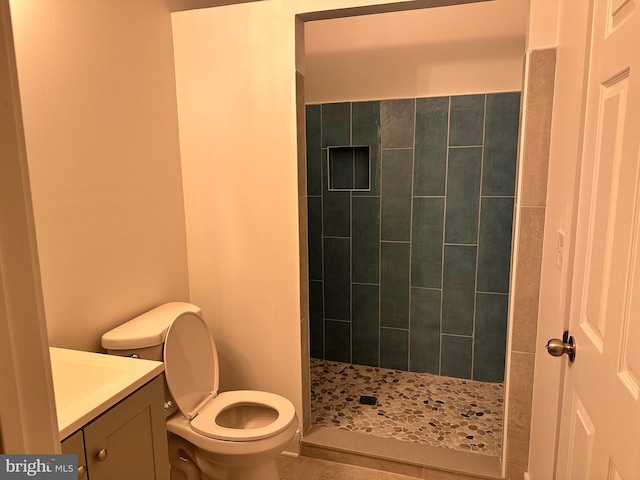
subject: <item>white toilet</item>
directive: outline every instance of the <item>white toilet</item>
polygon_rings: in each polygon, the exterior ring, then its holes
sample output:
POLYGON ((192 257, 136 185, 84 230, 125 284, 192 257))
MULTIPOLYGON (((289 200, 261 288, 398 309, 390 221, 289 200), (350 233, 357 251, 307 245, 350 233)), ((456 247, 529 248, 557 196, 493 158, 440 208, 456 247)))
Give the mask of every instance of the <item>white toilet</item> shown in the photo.
POLYGON ((104 334, 101 345, 112 354, 164 361, 165 373, 168 390, 165 400, 172 480, 197 480, 201 478, 216 480, 278 480, 279 476, 275 459, 293 437, 297 429, 298 421, 293 404, 286 398, 268 392, 245 390, 218 393, 219 378, 218 359, 215 344, 197 306, 187 303, 174 302, 163 305, 143 314, 104 334))

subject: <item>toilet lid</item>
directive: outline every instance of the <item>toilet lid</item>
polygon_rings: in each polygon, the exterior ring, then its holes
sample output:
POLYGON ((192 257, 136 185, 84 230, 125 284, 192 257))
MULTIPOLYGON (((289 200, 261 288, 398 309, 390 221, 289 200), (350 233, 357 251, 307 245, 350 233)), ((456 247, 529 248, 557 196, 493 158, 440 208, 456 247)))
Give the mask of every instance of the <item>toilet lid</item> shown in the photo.
POLYGON ((218 394, 219 380, 218 359, 215 344, 207 326, 203 319, 197 314, 193 312, 185 312, 176 318, 169 327, 165 340, 164 351, 164 366, 166 379, 169 390, 178 407, 184 416, 190 419, 196 415, 199 408, 208 398, 214 397, 218 394))

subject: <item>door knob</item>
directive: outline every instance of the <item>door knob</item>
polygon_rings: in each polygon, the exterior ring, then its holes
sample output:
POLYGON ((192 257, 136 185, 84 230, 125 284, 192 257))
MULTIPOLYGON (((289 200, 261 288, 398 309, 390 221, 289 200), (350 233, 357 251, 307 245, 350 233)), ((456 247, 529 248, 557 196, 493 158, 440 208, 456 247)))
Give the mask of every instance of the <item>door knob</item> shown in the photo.
POLYGON ((562 340, 556 338, 550 339, 547 343, 545 347, 550 355, 558 357, 567 354, 569 358, 570 362, 574 363, 576 352, 576 347, 573 336, 570 336, 568 331, 565 331, 562 340))
POLYGON ((97 460, 101 462, 106 460, 108 456, 108 451, 106 448, 102 448, 97 454, 97 460))

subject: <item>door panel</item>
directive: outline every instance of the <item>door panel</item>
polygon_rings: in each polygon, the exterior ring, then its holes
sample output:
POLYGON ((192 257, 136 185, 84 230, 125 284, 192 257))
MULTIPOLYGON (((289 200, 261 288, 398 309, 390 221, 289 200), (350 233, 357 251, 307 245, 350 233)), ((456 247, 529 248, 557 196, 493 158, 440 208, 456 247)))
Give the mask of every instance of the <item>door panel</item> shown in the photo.
POLYGON ((595 169, 593 177, 595 194, 591 200, 591 215, 589 233, 590 239, 587 256, 586 281, 586 293, 581 324, 598 349, 602 351, 606 320, 605 312, 610 276, 613 236, 612 224, 615 220, 617 183, 616 178, 619 168, 620 158, 619 133, 624 122, 626 83, 626 78, 621 81, 615 81, 608 85, 603 86, 599 110, 600 116, 598 120, 597 154, 594 159, 595 169))
POLYGON ((576 341, 576 361, 566 369, 556 475, 557 479, 583 480, 618 479, 623 480, 640 478, 640 438, 637 434, 640 417, 640 321, 640 78, 640 17, 637 0, 595 0, 592 15, 590 54, 588 61, 588 85, 585 92, 586 108, 579 197, 577 213, 575 251, 570 313, 570 330, 576 341))
POLYGON ((609 474, 607 478, 607 480, 622 480, 622 477, 620 476, 613 463, 610 463, 609 474))
POLYGON ((570 439, 570 448, 569 452, 570 458, 568 469, 568 478, 587 478, 591 468, 591 463, 595 433, 595 428, 588 414, 578 396, 574 394, 572 410, 573 415, 572 419, 570 439))
POLYGON ((640 338, 640 324, 637 320, 640 316, 640 213, 640 196, 636 194, 634 205, 633 232, 632 248, 630 262, 629 283, 623 316, 622 337, 618 363, 618 377, 635 401, 639 401, 640 387, 639 383, 640 375, 640 338))

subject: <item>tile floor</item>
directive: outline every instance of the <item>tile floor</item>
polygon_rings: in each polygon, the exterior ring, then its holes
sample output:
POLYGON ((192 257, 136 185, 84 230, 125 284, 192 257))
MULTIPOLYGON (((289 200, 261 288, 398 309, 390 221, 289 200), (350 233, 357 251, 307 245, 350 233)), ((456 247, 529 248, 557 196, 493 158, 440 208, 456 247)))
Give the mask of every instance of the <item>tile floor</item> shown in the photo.
MULTIPOLYGON (((311 458, 301 456, 296 458, 281 456, 278 459, 278 465, 280 476, 280 480, 326 480, 332 479, 375 480, 389 480, 389 473, 365 468, 358 467, 311 458)), ((393 480, 416 480, 409 477, 393 475, 393 480)))
POLYGON ((311 359, 311 379, 312 421, 314 425, 326 426, 422 444, 497 457, 501 452, 504 385, 480 382, 420 373, 415 373, 311 359), (377 397, 376 405, 359 404, 361 395, 377 397))
MULTIPOLYGON (((278 467, 281 480, 416 480, 416 478, 392 473, 318 459, 300 456, 296 458, 281 455, 278 459, 278 467)), ((478 477, 441 472, 432 472, 422 477, 427 480, 476 480, 478 477)))

